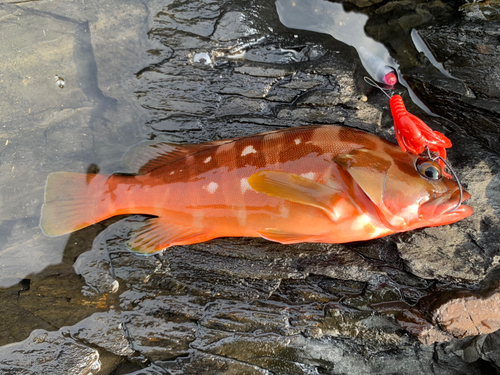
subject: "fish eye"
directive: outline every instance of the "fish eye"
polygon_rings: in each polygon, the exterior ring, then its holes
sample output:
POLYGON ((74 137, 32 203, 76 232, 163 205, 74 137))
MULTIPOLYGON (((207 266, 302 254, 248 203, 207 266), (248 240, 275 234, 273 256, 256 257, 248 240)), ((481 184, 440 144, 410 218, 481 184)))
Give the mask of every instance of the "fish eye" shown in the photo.
POLYGON ((442 170, 439 164, 431 160, 427 159, 419 158, 416 162, 416 168, 421 176, 429 180, 438 180, 442 178, 442 170))

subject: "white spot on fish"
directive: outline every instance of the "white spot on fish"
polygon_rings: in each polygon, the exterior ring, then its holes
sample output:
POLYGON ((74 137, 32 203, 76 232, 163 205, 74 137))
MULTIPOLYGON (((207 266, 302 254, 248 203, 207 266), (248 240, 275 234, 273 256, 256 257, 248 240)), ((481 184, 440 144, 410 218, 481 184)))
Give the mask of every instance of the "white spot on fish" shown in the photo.
POLYGON ((378 227, 374 227, 376 226, 372 227, 374 228, 374 232, 373 235, 374 237, 378 237, 382 232, 382 229, 378 227))
POLYGON ((206 190, 209 193, 213 195, 218 188, 218 184, 217 183, 212 181, 207 185, 203 185, 203 187, 202 188, 206 190))
POLYGON ((285 204, 281 204, 279 208, 281 217, 285 219, 288 218, 289 214, 289 209, 285 204))
POLYGON ((242 210, 238 210, 237 217, 238 222, 242 227, 246 225, 247 214, 245 209, 240 209, 242 210))
POLYGON ((301 139, 298 138, 294 140, 295 144, 298 145, 301 143, 301 139))
POLYGON ((242 194, 243 194, 248 190, 253 190, 249 184, 247 178, 242 178, 240 181, 240 186, 242 194))
POLYGON ((193 227, 198 228, 202 227, 203 226, 202 222, 204 218, 204 212, 200 210, 197 210, 193 212, 193 227))
POLYGON ((250 145, 246 147, 245 148, 241 154, 241 156, 244 156, 251 153, 257 153, 257 152, 252 145, 250 145))
POLYGON ((316 176, 316 173, 312 172, 307 172, 309 173, 304 173, 299 176, 312 180, 314 180, 316 176))
POLYGON ((207 163, 211 161, 212 157, 211 156, 207 157, 204 161, 204 163, 207 163))

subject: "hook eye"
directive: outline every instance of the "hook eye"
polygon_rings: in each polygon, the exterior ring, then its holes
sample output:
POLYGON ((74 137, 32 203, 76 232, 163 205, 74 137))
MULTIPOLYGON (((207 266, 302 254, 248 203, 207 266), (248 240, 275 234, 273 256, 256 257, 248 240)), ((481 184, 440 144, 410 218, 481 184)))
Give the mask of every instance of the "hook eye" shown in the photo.
POLYGON ((383 88, 379 85, 372 79, 369 77, 365 76, 364 79, 364 81, 370 85, 379 89, 390 99, 391 99, 391 96, 386 92, 390 90, 389 89, 385 89, 383 88))

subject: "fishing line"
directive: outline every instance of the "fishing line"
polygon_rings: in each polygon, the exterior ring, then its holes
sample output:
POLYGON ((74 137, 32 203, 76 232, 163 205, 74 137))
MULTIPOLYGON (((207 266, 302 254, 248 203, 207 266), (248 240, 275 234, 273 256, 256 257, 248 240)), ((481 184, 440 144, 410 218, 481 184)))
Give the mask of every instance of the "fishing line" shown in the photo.
POLYGON ((430 160, 435 161, 439 159, 444 162, 444 163, 449 170, 453 176, 458 185, 460 194, 460 198, 459 201, 455 207, 447 212, 453 212, 459 208, 463 201, 463 190, 462 185, 457 175, 451 166, 445 159, 438 155, 434 157, 432 156, 430 151, 428 147, 426 145, 424 153, 425 152, 427 152, 427 155, 430 160))
POLYGON ((390 99, 391 99, 391 96, 385 91, 391 91, 383 88, 376 83, 372 78, 365 76, 364 79, 364 81, 370 85, 379 89, 390 99))

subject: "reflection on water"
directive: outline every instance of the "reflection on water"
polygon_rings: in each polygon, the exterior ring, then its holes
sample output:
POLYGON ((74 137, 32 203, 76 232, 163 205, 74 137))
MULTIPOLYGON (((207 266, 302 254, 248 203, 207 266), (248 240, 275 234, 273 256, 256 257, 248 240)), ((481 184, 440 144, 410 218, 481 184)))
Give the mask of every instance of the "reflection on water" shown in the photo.
POLYGON ((366 58, 364 53, 360 52, 364 48, 390 66, 397 67, 397 64, 391 56, 384 45, 367 36, 364 31, 364 27, 368 19, 368 16, 360 13, 350 12, 346 12, 342 4, 321 0, 277 0, 276 5, 280 20, 285 26, 292 28, 313 31, 330 34, 336 39, 354 47, 358 52, 360 59, 368 73, 375 79, 374 65, 366 58))
POLYGON ((364 28, 369 16, 358 13, 345 11, 342 4, 330 2, 325 0, 277 0, 276 5, 280 20, 284 25, 290 28, 314 31, 329 34, 338 40, 355 48, 366 71, 375 79, 380 82, 380 68, 377 59, 397 70, 399 82, 407 89, 412 101, 429 114, 433 114, 428 108, 415 94, 406 82, 398 69, 399 65, 391 56, 383 44, 366 35, 364 28))
POLYGON ((418 51, 423 53, 436 68, 445 76, 449 78, 455 78, 444 68, 443 64, 438 62, 432 53, 419 34, 417 30, 413 29, 411 33, 412 40, 415 46, 418 51))

